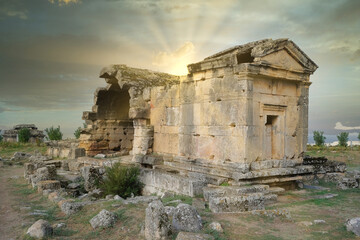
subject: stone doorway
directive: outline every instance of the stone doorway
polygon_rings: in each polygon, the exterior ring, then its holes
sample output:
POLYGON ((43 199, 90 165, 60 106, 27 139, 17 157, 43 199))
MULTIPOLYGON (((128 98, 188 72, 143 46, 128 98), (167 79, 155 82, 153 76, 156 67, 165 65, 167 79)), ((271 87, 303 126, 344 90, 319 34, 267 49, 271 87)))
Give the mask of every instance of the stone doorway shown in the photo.
POLYGON ((264 115, 265 119, 263 137, 263 148, 264 160, 275 159, 283 159, 285 150, 285 140, 284 142, 285 136, 285 108, 281 106, 275 106, 265 105, 264 110, 264 115))

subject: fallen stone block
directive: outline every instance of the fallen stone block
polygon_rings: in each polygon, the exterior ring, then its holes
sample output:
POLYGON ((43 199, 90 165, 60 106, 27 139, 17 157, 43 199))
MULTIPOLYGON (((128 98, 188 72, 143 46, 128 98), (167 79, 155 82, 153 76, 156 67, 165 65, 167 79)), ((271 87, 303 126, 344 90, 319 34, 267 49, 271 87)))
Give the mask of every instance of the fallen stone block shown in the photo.
POLYGON ((266 200, 264 194, 260 193, 255 193, 251 194, 243 195, 239 196, 219 197, 210 197, 209 202, 209 207, 211 211, 215 213, 226 212, 240 212, 256 210, 264 210, 265 206, 265 202, 266 200))
POLYGON ((360 217, 356 218, 348 219, 345 224, 347 231, 350 231, 354 233, 355 235, 360 236, 360 217))
POLYGON ((175 209, 173 215, 172 222, 172 226, 178 231, 196 232, 201 230, 203 226, 201 217, 200 216, 197 211, 194 207, 187 204, 180 203, 175 209))
POLYGON ((41 181, 37 183, 38 192, 41 193, 45 190, 57 190, 61 188, 60 182, 57 180, 44 180, 46 181, 41 181))
POLYGON ((117 219, 117 215, 104 209, 97 214, 97 215, 93 217, 90 221, 91 226, 95 229, 99 227, 106 228, 110 227, 114 225, 117 219))
POLYGON ((83 203, 68 201, 66 201, 62 203, 60 207, 62 212, 66 214, 66 215, 70 215, 75 213, 79 211, 83 208, 83 203))
POLYGON ((146 240, 166 240, 171 239, 171 226, 169 218, 164 206, 163 205, 161 201, 157 200, 152 202, 151 202, 146 209, 145 224, 144 234, 146 240))
POLYGON ((37 221, 27 230, 27 234, 32 237, 35 238, 41 239, 49 237, 53 234, 53 229, 49 223, 46 221, 41 219, 37 221))

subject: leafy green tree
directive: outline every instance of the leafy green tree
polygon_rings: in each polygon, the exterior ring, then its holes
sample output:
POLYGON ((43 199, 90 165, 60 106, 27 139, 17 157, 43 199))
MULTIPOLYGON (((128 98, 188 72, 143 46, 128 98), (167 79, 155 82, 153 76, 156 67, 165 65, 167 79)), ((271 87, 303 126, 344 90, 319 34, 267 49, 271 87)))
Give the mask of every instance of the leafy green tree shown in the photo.
POLYGON ((0 132, 0 142, 2 142, 3 138, 3 137, 0 132))
POLYGON ((360 140, 360 133, 359 131, 358 139, 360 140))
POLYGON ((349 133, 345 132, 341 132, 337 137, 339 142, 339 146, 347 147, 347 144, 349 133))
POLYGON ((24 143, 28 142, 31 136, 31 133, 29 128, 23 128, 19 130, 18 133, 18 138, 19 142, 24 143))
MULTIPOLYGON (((82 128, 80 127, 79 127, 75 130, 74 135, 76 138, 77 139, 79 139, 81 132, 82 128)), ((85 123, 83 123, 83 128, 87 128, 87 124, 85 123)))
POLYGON ((326 137, 324 136, 323 135, 324 132, 322 131, 314 131, 313 134, 313 138, 315 142, 316 145, 319 146, 323 146, 325 142, 326 137))
POLYGON ((124 198, 130 197, 133 193, 136 197, 136 195, 140 195, 143 187, 143 183, 141 183, 139 179, 140 169, 135 166, 124 166, 119 163, 115 163, 112 167, 106 167, 106 174, 105 172, 106 177, 98 183, 99 188, 103 190, 105 194, 116 194, 124 198))
POLYGON ((47 134, 47 139, 50 140, 62 140, 63 133, 60 130, 60 126, 59 126, 56 128, 53 127, 53 126, 49 128, 44 129, 47 134))

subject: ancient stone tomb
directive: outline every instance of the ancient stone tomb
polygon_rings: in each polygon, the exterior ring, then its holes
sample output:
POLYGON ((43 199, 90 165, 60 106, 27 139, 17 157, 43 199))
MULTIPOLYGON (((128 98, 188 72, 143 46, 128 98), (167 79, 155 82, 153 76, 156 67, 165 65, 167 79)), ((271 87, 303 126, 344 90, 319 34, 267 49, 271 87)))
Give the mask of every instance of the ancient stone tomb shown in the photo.
POLYGON ((191 195, 196 194, 197 187, 206 183, 216 183, 227 181, 255 181, 259 183, 267 183, 295 181, 299 174, 305 174, 311 171, 307 166, 301 165, 307 141, 308 127, 308 91, 310 84, 310 75, 317 69, 317 65, 294 43, 287 39, 266 39, 230 48, 206 58, 200 62, 188 65, 188 76, 180 76, 129 67, 125 65, 114 65, 104 68, 99 77, 105 79, 107 87, 96 89, 92 111, 83 113, 83 117, 88 127, 82 131, 79 147, 84 148, 87 155, 92 156, 98 153, 119 152, 123 155, 131 155, 133 163, 138 163, 152 172, 143 176, 152 188, 174 188, 174 191, 191 195), (166 174, 178 175, 167 179, 166 174), (188 189, 184 185, 183 180, 188 182, 188 189), (161 171, 161 181, 156 179, 161 171))
POLYGON ((30 137, 29 142, 35 143, 38 141, 43 141, 43 140, 45 136, 43 132, 44 131, 38 130, 38 128, 33 124, 18 124, 13 127, 13 129, 8 130, 4 130, 2 134, 3 137, 5 142, 18 142, 18 133, 21 129, 26 128, 30 129, 30 137))
POLYGON ((109 151, 132 151, 133 155, 154 153, 205 159, 211 162, 225 161, 243 163, 273 159, 281 160, 286 159, 301 160, 307 141, 307 124, 309 76, 318 68, 292 41, 285 39, 262 40, 231 48, 211 56, 198 63, 188 65, 189 74, 185 76, 178 76, 141 69, 131 68, 124 65, 113 65, 102 70, 100 75, 108 84, 106 88, 96 89, 93 110, 84 113, 83 117, 90 126, 81 135, 81 146, 85 148, 89 155, 109 151))

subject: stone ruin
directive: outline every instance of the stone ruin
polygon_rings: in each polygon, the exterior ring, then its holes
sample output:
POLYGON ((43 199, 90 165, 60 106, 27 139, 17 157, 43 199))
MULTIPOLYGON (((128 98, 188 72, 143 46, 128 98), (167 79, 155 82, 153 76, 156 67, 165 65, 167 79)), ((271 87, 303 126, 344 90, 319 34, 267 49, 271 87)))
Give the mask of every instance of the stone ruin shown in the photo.
POLYGON ((3 141, 6 142, 18 142, 18 133, 21 129, 26 128, 30 129, 30 133, 31 135, 29 140, 30 141, 28 142, 35 143, 38 141, 43 141, 43 140, 45 136, 43 132, 44 131, 38 130, 38 128, 33 124, 20 124, 15 126, 10 130, 4 130, 2 131, 3 141))
POLYGON ((60 163, 71 171, 78 171, 86 166, 89 175, 98 175, 102 168, 118 161, 124 164, 133 164, 141 166, 141 181, 145 184, 144 194, 160 194, 168 192, 191 196, 203 196, 212 212, 233 212, 264 209, 265 204, 276 201, 278 193, 297 186, 302 182, 318 176, 324 177, 333 174, 342 177, 346 169, 346 165, 329 161, 304 160, 304 153, 306 149, 308 129, 308 100, 310 81, 310 76, 318 67, 295 43, 287 39, 267 39, 233 47, 206 58, 200 62, 188 65, 188 76, 180 76, 129 67, 125 65, 112 65, 101 70, 100 77, 105 79, 107 87, 96 89, 92 111, 83 114, 87 127, 81 131, 80 141, 76 148, 83 148, 86 156, 60 163))

